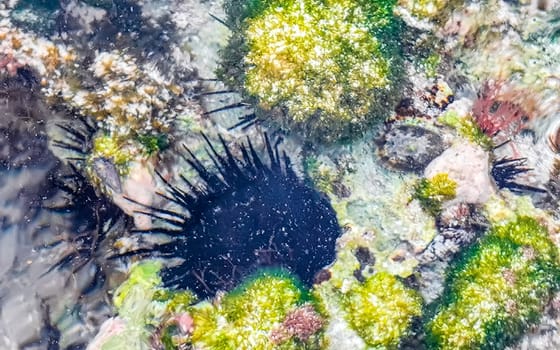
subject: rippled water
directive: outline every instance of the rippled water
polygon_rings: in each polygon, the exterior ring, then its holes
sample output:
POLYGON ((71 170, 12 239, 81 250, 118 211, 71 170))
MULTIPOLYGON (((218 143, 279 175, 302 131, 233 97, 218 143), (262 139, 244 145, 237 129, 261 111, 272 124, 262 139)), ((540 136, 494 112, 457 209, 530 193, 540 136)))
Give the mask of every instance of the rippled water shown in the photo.
MULTIPOLYGON (((86 349, 105 321, 116 315, 112 293, 126 278, 131 262, 151 256, 175 258, 161 275, 167 286, 189 287, 205 297, 214 297, 217 290, 231 289, 260 266, 285 266, 298 275, 307 287, 331 278, 331 271, 321 269, 340 256, 334 272, 360 284, 370 275, 383 270, 399 277, 398 282, 417 290, 427 304, 439 298, 447 269, 457 252, 474 243, 489 224, 480 212, 491 195, 522 196, 546 213, 539 218, 558 228, 560 118, 558 114, 557 2, 495 1, 488 5, 494 19, 484 17, 483 4, 473 1, 445 10, 446 19, 418 21, 409 1, 399 1, 408 32, 402 39, 403 68, 398 78, 399 91, 385 90, 378 120, 357 134, 329 143, 335 136, 316 137, 319 131, 287 130, 294 124, 280 118, 288 107, 269 110, 265 119, 253 101, 218 80, 217 71, 220 55, 232 32, 221 0, 0 0, 0 349, 86 349), (461 179, 457 202, 433 218, 412 195, 418 180, 443 170, 461 179), (473 113, 483 135, 496 143, 491 147, 465 132, 470 126, 453 126, 439 118, 447 111, 473 113), (442 65, 430 69, 430 49, 436 50, 442 65), (192 234, 176 243, 160 233, 180 235, 192 234)), ((559 347, 557 295, 547 307, 543 318, 510 348, 515 349, 554 349, 559 347)), ((366 347, 354 332, 345 344, 346 329, 335 322, 327 330, 335 334, 330 349, 353 342, 366 347)), ((423 333, 417 324, 401 348, 422 349, 423 333)), ((234 72, 243 69, 244 62, 227 68, 234 72)), ((343 290, 352 284, 343 280, 337 287, 343 290)))

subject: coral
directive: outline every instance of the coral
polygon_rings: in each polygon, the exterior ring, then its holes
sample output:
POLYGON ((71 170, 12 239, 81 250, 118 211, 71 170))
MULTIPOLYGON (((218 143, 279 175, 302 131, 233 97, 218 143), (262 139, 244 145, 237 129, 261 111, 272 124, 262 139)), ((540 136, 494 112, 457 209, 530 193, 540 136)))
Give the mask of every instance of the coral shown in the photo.
POLYGON ((205 303, 199 304, 189 309, 195 325, 190 341, 196 348, 229 350, 242 349, 262 350, 267 349, 319 349, 320 335, 319 331, 321 322, 316 319, 317 315, 308 301, 307 293, 300 287, 300 283, 284 271, 265 270, 253 276, 230 292, 215 304, 205 303), (278 340, 274 335, 279 325, 291 326, 285 330, 294 332, 293 337, 282 339, 281 345, 276 345, 278 340), (311 324, 302 327, 292 320, 295 315, 302 314, 301 309, 311 324))
POLYGON ((456 112, 451 110, 444 113, 438 117, 438 122, 456 129, 459 134, 471 142, 476 144, 488 150, 492 149, 494 145, 492 140, 470 115, 465 116, 461 116, 456 112))
POLYGON ((554 290, 558 289, 560 281, 560 268, 557 249, 548 236, 548 230, 531 217, 520 216, 512 221, 494 226, 478 243, 464 252, 460 258, 454 262, 447 274, 446 289, 433 317, 426 324, 427 342, 431 349, 501 349, 514 340, 531 324, 536 322, 554 290))
POLYGON ((77 110, 82 114, 94 118, 104 130, 119 137, 133 136, 148 133, 158 133, 167 132, 178 111, 182 109, 176 101, 183 91, 181 87, 168 81, 154 66, 141 66, 134 57, 117 51, 98 53, 89 67, 88 72, 91 76, 87 84, 81 81, 84 73, 68 67, 62 79, 53 79, 45 90, 48 97, 55 102, 60 98, 66 103, 77 110))
POLYGON ((239 45, 232 40, 230 46, 244 47, 244 70, 241 74, 242 78, 231 76, 226 63, 223 69, 226 81, 237 81, 247 94, 256 98, 259 106, 265 110, 282 109, 286 111, 280 123, 300 127, 306 132, 319 134, 308 123, 330 135, 322 137, 339 138, 338 132, 360 124, 369 119, 381 93, 393 83, 391 76, 399 59, 389 57, 390 43, 383 41, 387 31, 394 27, 395 21, 392 15, 393 1, 364 2, 345 0, 338 0, 322 2, 314 0, 295 1, 272 1, 260 2, 256 5, 247 4, 240 30, 245 46, 239 45))
MULTIPOLYGON (((0 17, 0 61, 0 73, 6 72, 12 76, 18 67, 27 67, 38 73, 40 78, 54 77, 60 74, 60 68, 66 65, 72 64, 76 58, 75 53, 69 48, 60 44, 55 44, 50 41, 32 34, 24 32, 14 27, 7 16, 5 17, 0 17)), ((41 81, 46 84, 46 80, 41 81)))
POLYGON ((449 177, 449 175, 445 173, 439 173, 428 179, 422 178, 415 186, 413 190, 413 198, 419 200, 423 209, 435 216, 441 212, 441 206, 442 202, 453 199, 456 194, 457 183, 449 177))
MULTIPOLYGON (((198 114, 197 108, 185 99, 183 92, 191 87, 188 82, 179 86, 173 78, 165 77, 152 61, 136 58, 127 51, 114 50, 110 51, 96 50, 94 55, 80 55, 79 47, 56 43, 15 27, 9 17, 3 15, 0 24, 0 74, 14 79, 24 77, 34 90, 41 91, 50 105, 66 112, 72 112, 76 119, 93 118, 96 125, 94 130, 88 130, 88 143, 79 144, 81 140, 60 141, 64 143, 78 143, 77 147, 66 147, 84 160, 88 175, 103 190, 111 190, 119 193, 121 189, 119 183, 125 183, 131 161, 144 162, 166 146, 166 140, 172 124, 180 114, 198 114), (112 172, 116 172, 116 176, 104 176, 112 172), (107 184, 104 179, 116 180, 107 184)), ((138 15, 138 5, 128 6, 118 3, 125 8, 114 9, 122 12, 133 11, 138 15)), ((61 136, 75 136, 71 132, 61 136)))
POLYGON ((272 146, 266 133, 264 137, 269 163, 260 158, 251 142, 240 147, 242 157, 236 158, 222 137, 221 142, 224 151, 221 155, 206 136, 208 154, 216 168, 215 172, 209 169, 189 150, 186 159, 198 175, 200 185, 194 186, 195 177, 190 180, 183 176, 187 190, 168 184, 165 199, 180 206, 171 210, 147 206, 144 210, 148 215, 163 220, 160 224, 142 233, 168 234, 171 240, 137 252, 132 251, 127 254, 152 254, 183 259, 183 263, 163 269, 163 278, 166 285, 176 285, 190 288, 201 295, 211 295, 221 289, 226 290, 236 285, 240 277, 260 266, 285 266, 307 283, 311 282, 315 273, 334 259, 335 240, 341 233, 334 211, 326 198, 303 183, 293 171, 287 155, 280 156, 278 145, 272 146))

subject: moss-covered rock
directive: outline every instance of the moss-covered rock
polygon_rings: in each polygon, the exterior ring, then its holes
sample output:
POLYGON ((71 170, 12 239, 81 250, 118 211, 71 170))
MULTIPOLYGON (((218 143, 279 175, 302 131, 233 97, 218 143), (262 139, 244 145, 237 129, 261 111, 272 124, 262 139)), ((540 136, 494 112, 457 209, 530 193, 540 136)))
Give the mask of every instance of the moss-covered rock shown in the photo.
POLYGON ((423 209, 435 216, 441 212, 441 206, 443 202, 454 198, 456 194, 457 183, 449 177, 449 175, 445 173, 439 173, 428 179, 424 178, 420 179, 414 188, 413 198, 419 200, 423 209))
POLYGON ((221 74, 227 83, 241 89, 255 100, 258 106, 265 111, 276 111, 278 123, 326 139, 336 139, 342 136, 349 136, 349 130, 354 129, 380 112, 379 105, 387 102, 386 93, 395 81, 394 76, 398 69, 400 59, 394 55, 398 51, 392 41, 399 37, 397 21, 392 12, 396 1, 314 0, 269 0, 230 4, 230 20, 237 30, 225 51, 221 74), (239 70, 239 59, 244 63, 239 70))
POLYGON ((552 292, 558 289, 560 278, 560 268, 557 249, 549 238, 547 229, 531 217, 521 216, 508 223, 494 226, 480 242, 466 251, 453 265, 448 273, 446 290, 433 318, 426 323, 428 346, 433 349, 502 349, 523 333, 529 325, 537 321, 552 292))
POLYGON ((273 336, 273 332, 280 326, 289 314, 309 301, 309 297, 298 281, 284 271, 278 270, 266 270, 254 276, 232 291, 225 295, 215 303, 205 302, 197 305, 190 310, 195 326, 190 342, 197 348, 226 350, 249 349, 254 350, 277 349, 320 349, 320 336, 311 336, 304 341, 296 337, 285 339, 279 344, 273 336))
POLYGON ((422 310, 422 302, 419 294, 406 286, 396 277, 386 272, 378 272, 366 278, 362 283, 348 277, 338 289, 331 281, 317 287, 315 293, 319 299, 324 312, 330 315, 330 324, 326 332, 327 339, 331 345, 329 349, 345 348, 362 349, 397 349, 402 340, 409 335, 414 318, 421 316, 422 310))
POLYGON ((343 299, 343 304, 346 311, 346 317, 350 325, 362 338, 369 345, 377 348, 392 349, 397 348, 402 338, 409 334, 409 330, 413 317, 420 316, 422 307, 420 297, 412 290, 406 287, 395 277, 387 273, 377 273, 367 279, 364 283, 353 286, 343 299))

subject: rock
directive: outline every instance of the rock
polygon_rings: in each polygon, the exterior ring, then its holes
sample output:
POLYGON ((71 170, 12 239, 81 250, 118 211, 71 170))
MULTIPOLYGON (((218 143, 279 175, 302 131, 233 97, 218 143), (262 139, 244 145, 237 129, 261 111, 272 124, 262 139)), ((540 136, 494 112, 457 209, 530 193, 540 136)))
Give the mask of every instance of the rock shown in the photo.
POLYGON ((422 254, 420 258, 421 263, 428 263, 436 260, 437 259, 447 261, 457 253, 465 246, 473 242, 477 235, 476 231, 460 228, 447 228, 438 234, 422 254))
POLYGON ((450 202, 457 203, 461 202, 472 204, 480 204, 485 203, 496 190, 490 175, 489 168, 489 155, 482 147, 466 142, 454 145, 446 150, 438 157, 433 160, 425 169, 424 174, 425 178, 430 178, 440 173, 447 173, 451 179, 457 183, 456 192, 456 197, 450 202))
POLYGON ((387 163, 390 167, 400 170, 411 171, 420 171, 426 167, 430 162, 444 151, 445 147, 443 140, 438 134, 421 126, 413 125, 404 125, 392 125, 388 131, 381 138, 379 152, 381 159, 387 163))
POLYGON ((122 193, 113 192, 113 200, 115 204, 121 208, 124 212, 133 217, 136 228, 141 229, 151 229, 151 217, 140 212, 149 210, 146 207, 153 204, 154 196, 156 189, 151 167, 148 163, 136 162, 131 162, 129 175, 124 180, 122 184, 122 193))

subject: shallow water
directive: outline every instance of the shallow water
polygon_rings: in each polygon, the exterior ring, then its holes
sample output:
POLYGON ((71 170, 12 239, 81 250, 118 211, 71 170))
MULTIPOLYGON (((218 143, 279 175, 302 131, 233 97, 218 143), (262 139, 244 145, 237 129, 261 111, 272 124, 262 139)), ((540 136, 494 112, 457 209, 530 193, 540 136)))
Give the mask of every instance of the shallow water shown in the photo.
MULTIPOLYGON (((458 256, 483 240, 489 228, 515 216, 532 215, 548 229, 552 243, 559 245, 560 129, 556 27, 560 4, 554 2, 438 2, 440 15, 425 13, 410 1, 402 1, 391 11, 402 28, 403 36, 388 37, 382 47, 395 55, 387 61, 399 68, 389 86, 375 90, 373 105, 366 123, 357 116, 344 126, 318 111, 303 122, 290 119, 294 104, 306 102, 291 95, 276 106, 236 86, 237 73, 257 64, 242 56, 247 47, 236 45, 235 18, 228 18, 223 1, 72 0, 58 1, 0 0, 0 349, 107 349, 99 345, 115 334, 130 337, 129 349, 163 349, 161 330, 178 319, 188 324, 181 349, 225 349, 196 338, 196 321, 176 314, 155 317, 160 324, 120 324, 125 317, 114 291, 127 280, 132 264, 154 257, 166 263, 161 275, 166 288, 188 288, 219 305, 226 294, 263 267, 281 267, 301 278, 303 287, 325 301, 313 331, 329 340, 308 345, 312 349, 431 348, 426 342, 426 320, 416 314, 404 322, 409 329, 388 346, 367 338, 368 331, 355 326, 342 311, 351 302, 327 299, 340 292, 352 300, 367 280, 386 273, 430 307, 445 297, 448 268, 457 263, 458 256), (439 195, 436 208, 426 206, 417 193, 422 180, 446 173, 455 183, 452 196, 439 195), (472 124, 454 124, 451 115, 465 116, 472 124), (239 52, 224 51, 228 44, 239 52)), ((522 325, 523 332, 507 328, 495 348, 528 349, 554 349, 560 347, 558 287, 547 290, 536 320, 522 325)), ((333 63, 327 60, 301 75, 305 83, 326 90, 349 82, 337 75, 326 85, 318 72, 328 71, 333 63)), ((278 348, 278 321, 272 329, 259 330, 270 348, 278 348)), ((228 15, 237 13, 242 1, 227 1, 228 15)), ((349 83, 347 101, 362 101, 349 83)), ((340 71, 355 63, 354 57, 343 56, 340 71)), ((366 64, 358 78, 371 76, 366 64)), ((354 27, 356 38, 369 27, 354 27)), ((258 345, 236 345, 240 348, 261 349, 258 345)), ((279 74, 277 87, 277 94, 283 87, 279 74)), ((310 20, 297 29, 304 33, 310 20)), ((366 44, 355 38, 355 48, 366 44)), ((309 54, 295 51, 298 59, 309 54)), ((483 347, 479 342, 465 348, 483 347)))

